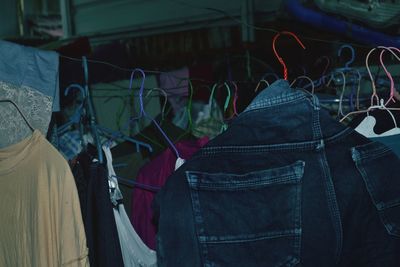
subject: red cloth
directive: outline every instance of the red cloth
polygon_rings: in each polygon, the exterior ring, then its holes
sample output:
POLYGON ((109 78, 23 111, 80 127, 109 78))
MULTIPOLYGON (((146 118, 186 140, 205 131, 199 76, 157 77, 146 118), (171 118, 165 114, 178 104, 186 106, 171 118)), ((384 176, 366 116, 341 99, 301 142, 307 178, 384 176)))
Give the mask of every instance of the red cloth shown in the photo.
MULTIPOLYGON (((153 214, 151 206, 155 193, 135 187, 132 193, 132 200, 131 221, 137 233, 148 247, 155 250, 156 244, 156 228, 153 222, 153 214)), ((140 169, 136 182, 148 185, 162 187, 165 183, 167 179, 174 171, 177 157, 172 150, 168 148, 168 149, 140 169)), ((175 145, 180 155, 180 157, 186 160, 190 158, 191 156, 208 142, 208 137, 204 137, 197 140, 188 140, 179 142, 175 145)))

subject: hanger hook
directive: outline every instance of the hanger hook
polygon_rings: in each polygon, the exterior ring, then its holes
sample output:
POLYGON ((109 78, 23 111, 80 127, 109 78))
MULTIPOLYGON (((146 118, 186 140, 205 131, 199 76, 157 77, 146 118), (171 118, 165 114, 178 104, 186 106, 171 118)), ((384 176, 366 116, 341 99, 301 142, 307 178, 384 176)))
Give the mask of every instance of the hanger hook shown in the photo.
POLYGON ((330 65, 330 58, 327 56, 321 56, 323 57, 319 57, 314 64, 314 66, 316 66, 325 59, 326 60, 326 64, 324 69, 321 75, 322 82, 324 82, 325 78, 325 75, 330 65))
POLYGON ((86 95, 85 90, 81 85, 77 84, 70 84, 65 90, 64 95, 66 96, 68 95, 70 90, 73 89, 78 89, 80 92, 82 96, 82 102, 78 108, 77 110, 79 111, 83 108, 83 104, 86 98, 86 95))
MULTIPOLYGON (((389 47, 380 46, 379 47, 373 48, 371 49, 367 55, 365 60, 366 68, 370 78, 372 84, 372 88, 373 92, 371 96, 371 106, 374 105, 374 98, 376 101, 376 103, 379 103, 379 98, 376 91, 376 87, 371 71, 369 67, 369 58, 372 53, 373 52, 377 49, 384 49, 390 52, 391 52, 399 61, 400 59, 392 50, 391 51, 392 47, 388 48, 389 47)), ((388 77, 390 80, 391 75, 389 75, 388 77)), ((381 62, 382 66, 384 66, 383 63, 384 62, 381 62)), ((385 67, 384 68, 385 70, 385 67)))
POLYGON ((385 105, 388 105, 391 101, 395 102, 394 95, 395 88, 394 87, 394 81, 391 74, 387 69, 383 61, 383 55, 385 51, 389 51, 390 52, 400 61, 400 57, 391 50, 393 49, 399 52, 400 52, 400 51, 398 48, 394 47, 390 47, 378 46, 378 48, 382 48, 382 50, 380 54, 380 61, 381 65, 390 81, 391 86, 390 89, 390 96, 385 105))
POLYGON ((355 58, 355 52, 354 48, 351 45, 345 44, 343 45, 339 48, 337 56, 340 57, 341 57, 343 49, 346 48, 350 49, 351 53, 351 57, 350 60, 345 63, 345 68, 350 68, 350 65, 354 62, 355 58))
POLYGON ((292 36, 303 49, 306 49, 304 45, 301 41, 294 33, 287 31, 281 31, 274 36, 272 45, 273 47, 273 51, 276 57, 280 63, 283 67, 283 72, 285 81, 286 80, 288 80, 288 74, 287 67, 283 59, 279 55, 276 49, 275 45, 278 38, 283 34, 289 35, 292 36))
POLYGON ((139 91, 139 95, 140 113, 138 118, 139 118, 143 115, 144 111, 143 96, 144 85, 146 76, 144 71, 143 70, 139 68, 135 68, 131 73, 129 87, 128 91, 130 92, 132 91, 134 76, 136 72, 139 72, 141 74, 142 78, 139 91))

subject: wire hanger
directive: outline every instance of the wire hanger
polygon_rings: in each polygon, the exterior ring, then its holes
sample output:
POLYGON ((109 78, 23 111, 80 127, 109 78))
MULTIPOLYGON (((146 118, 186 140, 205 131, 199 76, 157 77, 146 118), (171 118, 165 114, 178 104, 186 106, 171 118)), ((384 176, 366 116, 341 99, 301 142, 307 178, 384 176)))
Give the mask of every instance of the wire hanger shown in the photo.
POLYGON ((312 87, 312 89, 311 93, 314 94, 315 88, 314 83, 311 78, 305 75, 303 75, 298 77, 290 84, 290 88, 291 87, 295 84, 297 80, 301 79, 305 79, 309 81, 312 87))
POLYGON ((354 88, 356 88, 354 85, 356 84, 353 84, 351 93, 349 99, 351 111, 358 110, 360 109, 359 105, 360 99, 359 101, 359 97, 361 86, 361 81, 362 77, 360 71, 357 69, 352 69, 351 72, 352 72, 356 75, 357 75, 357 89, 354 88), (354 105, 354 96, 356 99, 355 104, 356 102, 355 108, 354 105))
POLYGON ((22 117, 32 132, 34 132, 34 127, 32 126, 27 118, 14 101, 10 99, 0 99, 0 102, 6 102, 10 103, 15 107, 22 117))
POLYGON ((314 68, 315 67, 321 62, 325 59, 326 63, 326 64, 320 78, 316 84, 312 83, 313 87, 318 87, 325 83, 326 73, 330 65, 330 58, 327 56, 323 56, 319 58, 318 58, 314 64, 314 68))
MULTIPOLYGON (((343 117, 339 122, 343 122, 348 116, 368 112, 373 109, 375 108, 382 109, 382 101, 384 100, 380 100, 377 94, 376 90, 376 86, 369 67, 369 58, 372 53, 373 52, 378 49, 386 49, 384 50, 391 52, 400 62, 400 57, 397 56, 391 49, 387 47, 379 46, 379 47, 371 49, 367 55, 365 61, 367 71, 370 77, 373 92, 371 96, 371 103, 370 107, 366 110, 361 110, 350 112, 343 117)), ((390 87, 392 93, 394 89, 394 82, 390 73, 386 72, 391 83, 390 87)), ((385 107, 385 109, 390 110, 400 110, 400 108, 389 108, 385 107)), ((385 65, 384 64, 380 57, 380 60, 383 67, 385 65)), ((383 68, 387 71, 385 67, 383 68)), ((386 106, 388 102, 384 105, 386 106)))
POLYGON ((231 96, 231 91, 229 86, 227 82, 225 82, 222 84, 215 83, 212 88, 211 91, 209 99, 209 103, 208 104, 211 110, 212 104, 212 102, 214 98, 214 93, 216 89, 220 89, 221 87, 225 86, 227 92, 227 96, 224 103, 223 110, 223 114, 225 114, 228 108, 231 96))
POLYGON ((120 132, 111 130, 98 124, 97 124, 96 120, 93 105, 89 93, 89 85, 88 68, 87 61, 86 57, 82 57, 82 61, 84 72, 84 76, 85 84, 83 88, 85 97, 84 102, 86 105, 87 109, 86 109, 89 120, 91 132, 94 139, 98 154, 98 159, 100 163, 104 163, 103 159, 102 146, 99 134, 100 133, 110 138, 111 136, 111 139, 106 141, 106 144, 110 144, 111 140, 116 138, 125 140, 134 143, 136 146, 136 150, 139 151, 141 147, 147 148, 152 153, 152 149, 150 145, 127 136, 120 132))
POLYGON ((237 108, 238 92, 238 87, 236 83, 232 81, 229 82, 232 83, 235 89, 233 99, 233 114, 227 119, 232 119, 233 117, 238 116, 237 108))
POLYGON ((284 34, 292 36, 303 49, 306 49, 304 45, 301 41, 294 33, 287 31, 282 31, 280 32, 274 36, 272 45, 274 54, 280 63, 283 67, 283 72, 284 80, 288 80, 288 70, 286 65, 283 59, 279 55, 276 49, 275 45, 277 40, 280 36, 284 34))
POLYGON ((142 77, 140 87, 139 93, 139 97, 140 111, 139 116, 131 119, 129 120, 132 122, 143 117, 147 118, 148 119, 154 123, 154 124, 163 136, 170 146, 174 152, 178 159, 181 159, 180 155, 177 149, 173 143, 155 120, 146 113, 144 109, 143 98, 144 83, 145 81, 146 76, 143 70, 138 68, 135 68, 132 72, 131 74, 129 88, 130 93, 132 90, 134 76, 136 72, 139 72, 142 77))
POLYGON ((145 98, 149 97, 153 92, 153 91, 157 91, 161 93, 164 97, 164 101, 161 112, 161 118, 162 122, 164 120, 166 105, 167 105, 168 97, 166 91, 160 88, 153 88, 149 90, 146 95, 145 98))
POLYGON ((278 75, 276 73, 272 72, 268 72, 264 74, 258 83, 254 91, 255 92, 257 92, 261 84, 261 83, 265 83, 269 88, 270 84, 266 79, 268 76, 273 76, 271 77, 275 78, 275 81, 279 79, 278 75))
POLYGON ((267 80, 263 79, 261 79, 258 83, 254 91, 255 92, 257 92, 261 84, 261 83, 265 83, 267 86, 268 88, 270 86, 269 82, 267 80))
POLYGON ((338 116, 345 116, 343 113, 342 104, 345 90, 346 86, 346 76, 343 71, 335 71, 335 72, 331 74, 331 78, 330 79, 327 83, 327 86, 331 85, 330 84, 334 79, 336 74, 341 74, 343 81, 341 93, 339 99, 338 116))
MULTIPOLYGON (((388 105, 392 100, 392 102, 396 102, 394 96, 395 89, 393 77, 392 76, 383 63, 383 55, 386 50, 385 49, 381 51, 380 56, 380 60, 382 67, 390 81, 391 85, 390 96, 385 105, 388 105)), ((386 47, 400 62, 400 58, 391 50, 395 50, 400 53, 400 49, 399 49, 395 47, 386 47)), ((377 47, 380 48, 385 48, 383 47, 377 47)))
MULTIPOLYGON (((390 48, 382 46, 378 46, 377 48, 374 48, 370 50, 366 57, 365 62, 367 71, 370 78, 373 92, 371 98, 371 106, 375 105, 374 104, 374 100, 376 100, 376 105, 379 105, 380 100, 379 99, 376 88, 375 82, 369 67, 369 58, 372 53, 373 52, 377 49, 384 49, 390 52, 400 61, 400 59, 390 48)), ((392 83, 393 80, 390 79, 391 76, 389 72, 386 72, 387 70, 385 66, 384 69, 386 73, 391 81, 391 96, 395 95, 394 94, 393 89, 394 91, 394 82, 392 83)), ((381 57, 380 58, 381 62, 380 62, 383 67, 384 65, 384 64, 381 57)), ((393 98, 389 98, 388 102, 384 105, 388 104, 390 100, 393 100, 393 98)))

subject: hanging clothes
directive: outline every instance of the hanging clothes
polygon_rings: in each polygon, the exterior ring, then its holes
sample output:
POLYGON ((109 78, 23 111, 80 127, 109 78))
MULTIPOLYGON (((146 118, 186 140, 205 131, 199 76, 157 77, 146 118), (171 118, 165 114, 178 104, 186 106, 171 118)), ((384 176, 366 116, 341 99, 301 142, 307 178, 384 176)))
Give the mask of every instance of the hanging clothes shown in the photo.
POLYGON ((89 250, 89 258, 91 266, 106 267, 124 267, 118 234, 113 212, 113 206, 110 200, 107 171, 105 167, 97 162, 93 162, 93 157, 88 153, 84 152, 78 155, 76 164, 73 168, 73 172, 78 190, 82 213, 89 250))
MULTIPOLYGON (((52 112, 52 111, 60 111, 59 102, 58 73, 58 54, 54 52, 44 51, 0 40, 0 99, 6 99, 11 100, 16 103, 29 122, 34 128, 39 130, 45 135, 47 134, 52 112)), ((10 108, 9 104, 3 103, 0 106, 0 136, 2 137, 0 141, 0 148, 15 144, 31 135, 31 131, 28 127, 15 108, 10 108)))
POLYGON ((46 51, 20 45, 6 41, 0 40, 0 67, 1 81, 20 87, 27 87, 37 91, 46 96, 50 97, 52 102, 52 110, 55 112, 60 111, 59 88, 59 80, 58 76, 59 72, 59 57, 57 53, 53 51, 46 51))
MULTIPOLYGON (((21 87, 5 82, 0 78, 0 99, 9 99, 15 102, 19 108, 26 117, 30 124, 44 134, 46 134, 49 126, 52 112, 52 100, 50 97, 46 96, 39 92, 28 87, 21 87)), ((0 148, 15 144, 30 136, 33 133, 19 113, 17 109, 6 103, 1 103, 0 108, 0 136, 2 137, 0 140, 0 148)), ((3 75, 0 72, 0 77, 3 75)))
POLYGON ((189 93, 189 69, 186 67, 166 73, 162 73, 159 77, 160 84, 160 88, 164 90, 168 96, 168 100, 172 107, 175 113, 179 112, 180 110, 185 108, 187 100, 189 93))
MULTIPOLYGON (((147 191, 140 188, 134 188, 132 192, 132 200, 131 221, 138 234, 148 247, 154 249, 156 242, 155 238, 156 234, 156 228, 154 221, 152 207, 152 203, 154 196, 154 192, 147 191)), ((166 183, 167 179, 174 171, 177 158, 174 152, 169 148, 155 158, 149 163, 142 167, 136 180, 137 182, 157 187, 161 187, 166 183)), ((181 157, 186 160, 188 159, 196 152, 208 142, 208 137, 195 140, 187 140, 176 143, 176 147, 181 157)))
POLYGON ((107 159, 108 176, 110 188, 110 200, 114 205, 114 215, 117 227, 120 243, 122 250, 123 261, 125 266, 134 267, 157 267, 157 262, 156 252, 148 248, 143 242, 137 234, 132 225, 125 210, 124 206, 121 202, 122 196, 112 163, 112 155, 109 147, 104 146, 103 149, 107 159))
MULTIPOLYGON (((140 113, 140 106, 139 99, 137 96, 137 88, 140 87, 140 80, 135 80, 131 83, 134 90, 133 104, 130 100, 132 96, 128 89, 130 84, 130 80, 122 80, 109 83, 100 83, 91 85, 91 94, 93 101, 93 105, 95 109, 99 124, 109 129, 116 131, 121 131, 127 135, 132 134, 133 136, 152 123, 148 119, 140 120, 131 127, 126 127, 126 123, 130 118, 137 117, 140 113)), ((146 111, 151 117, 155 117, 161 113, 161 107, 159 97, 155 95, 151 97, 143 97, 143 104, 146 111)), ((156 76, 150 75, 146 77, 144 85, 146 89, 158 88, 156 76)))
POLYGON ((0 266, 36 267, 51 266, 69 266, 84 267, 89 266, 86 238, 81 213, 78 195, 72 174, 66 161, 38 130, 35 130, 31 136, 16 144, 0 150, 0 241, 0 266))
POLYGON ((322 109, 316 96, 298 89, 292 89, 286 80, 278 80, 260 93, 244 111, 234 119, 226 131, 212 140, 180 168, 170 176, 167 183, 156 196, 154 204, 159 223, 157 238, 157 254, 159 267, 180 266, 302 266, 306 267, 323 266, 380 266, 391 267, 400 266, 400 181, 397 170, 400 161, 394 153, 384 145, 370 140, 332 119, 326 110, 322 109))

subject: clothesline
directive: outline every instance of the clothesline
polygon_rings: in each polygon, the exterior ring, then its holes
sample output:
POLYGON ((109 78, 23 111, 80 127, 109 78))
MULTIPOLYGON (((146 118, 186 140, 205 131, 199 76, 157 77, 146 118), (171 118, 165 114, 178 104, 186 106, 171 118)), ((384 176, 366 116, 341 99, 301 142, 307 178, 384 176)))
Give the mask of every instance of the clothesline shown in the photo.
MULTIPOLYGON (((223 83, 223 81, 215 81, 198 78, 180 77, 173 74, 168 71, 148 70, 142 70, 146 73, 151 74, 165 74, 176 79, 184 81, 198 82, 202 82, 211 84, 218 83, 223 83)), ((131 73, 132 72, 134 68, 127 68, 116 65, 105 61, 90 59, 86 60, 91 63, 100 64, 106 65, 119 70, 131 73)), ((252 81, 232 80, 228 82, 233 82, 237 84, 253 84, 256 82, 252 81)), ((78 62, 82 62, 82 59, 78 58, 69 57, 69 56, 60 55, 60 57, 70 60, 76 61, 78 62)), ((177 89, 179 88, 167 88, 167 90, 172 90, 177 89)), ((117 86, 122 88, 120 89, 126 89, 121 86, 117 86)), ((270 73, 268 72, 267 72, 263 74, 265 75, 270 73)), ((139 89, 139 87, 135 87, 137 88, 131 88, 134 89, 139 89)), ((269 66, 268 64, 264 63, 265 65, 269 66)))

